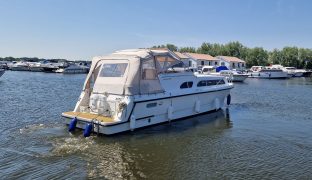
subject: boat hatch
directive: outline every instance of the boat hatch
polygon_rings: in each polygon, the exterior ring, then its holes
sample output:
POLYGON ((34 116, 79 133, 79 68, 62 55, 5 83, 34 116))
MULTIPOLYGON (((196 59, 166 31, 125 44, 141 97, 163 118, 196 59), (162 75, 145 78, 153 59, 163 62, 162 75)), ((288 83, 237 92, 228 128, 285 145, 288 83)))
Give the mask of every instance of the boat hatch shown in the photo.
POLYGON ((78 120, 91 121, 97 121, 109 124, 115 122, 113 118, 111 117, 104 116, 96 114, 87 113, 77 112, 69 111, 71 112, 66 112, 62 113, 62 116, 70 118, 74 118, 75 116, 78 120))

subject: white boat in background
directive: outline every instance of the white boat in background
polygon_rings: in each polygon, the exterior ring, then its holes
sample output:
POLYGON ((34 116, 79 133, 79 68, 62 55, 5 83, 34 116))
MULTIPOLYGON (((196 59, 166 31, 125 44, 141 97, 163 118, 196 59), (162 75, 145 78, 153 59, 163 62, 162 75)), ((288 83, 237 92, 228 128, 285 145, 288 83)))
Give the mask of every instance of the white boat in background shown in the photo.
POLYGON ((4 69, 0 69, 0 78, 5 72, 5 70, 4 69))
POLYGON ((15 71, 29 71, 29 64, 26 62, 21 61, 19 62, 14 63, 10 66, 10 70, 15 71))
POLYGON ((55 71, 57 73, 72 74, 79 74, 88 73, 89 71, 89 67, 87 66, 75 64, 72 64, 67 67, 65 68, 60 68, 55 71))
POLYGON ((84 137, 89 136, 91 132, 106 134, 113 134, 170 121, 186 117, 218 110, 225 105, 225 101, 229 105, 231 100, 230 91, 233 87, 233 84, 228 82, 226 77, 200 74, 187 71, 181 71, 181 67, 174 67, 181 62, 174 53, 168 50, 142 49, 136 49, 134 50, 128 50, 118 51, 108 56, 98 57, 93 58, 91 67, 84 84, 83 90, 73 111, 61 113, 66 118, 74 118, 65 120, 69 127, 69 131, 73 131, 76 127, 84 130, 84 137))
POLYGON ((29 64, 29 70, 33 72, 42 72, 43 70, 42 62, 35 62, 37 63, 33 63, 29 64))
POLYGON ((207 74, 213 75, 222 76, 226 77, 229 81, 234 82, 242 82, 250 75, 241 72, 234 69, 233 70, 229 70, 226 66, 221 66, 217 67, 213 66, 203 66, 202 71, 203 74, 207 74))
POLYGON ((68 67, 68 63, 64 62, 51 62, 47 61, 45 62, 41 65, 43 69, 43 72, 49 73, 53 73, 57 71, 59 69, 68 67))
POLYGON ((282 69, 278 69, 270 67, 256 66, 251 67, 251 72, 249 77, 257 78, 274 79, 284 79, 289 77, 287 72, 283 71, 282 69))
POLYGON ((302 77, 303 75, 306 71, 307 70, 301 69, 297 69, 294 67, 285 67, 285 69, 289 75, 291 75, 293 77, 302 77))
POLYGON ((235 82, 241 82, 245 81, 246 77, 247 79, 249 75, 238 71, 232 70, 222 70, 218 73, 222 76, 228 77, 229 80, 235 82))

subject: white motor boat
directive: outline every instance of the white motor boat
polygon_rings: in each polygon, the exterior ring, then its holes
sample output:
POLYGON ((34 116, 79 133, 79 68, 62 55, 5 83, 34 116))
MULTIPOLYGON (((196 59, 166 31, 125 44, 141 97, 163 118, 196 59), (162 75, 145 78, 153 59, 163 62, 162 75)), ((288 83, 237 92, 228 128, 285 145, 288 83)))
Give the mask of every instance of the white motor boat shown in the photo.
POLYGON ((5 70, 4 69, 0 69, 0 78, 5 72, 5 70))
POLYGON ((71 119, 66 119, 66 123, 69 124, 69 131, 73 131, 76 128, 84 129, 84 136, 87 137, 92 132, 104 134, 113 134, 175 120, 182 118, 218 110, 231 101, 230 91, 233 87, 233 84, 228 82, 226 78, 222 76, 205 75, 186 71, 176 70, 175 65, 183 62, 178 59, 172 51, 165 50, 137 49, 119 51, 107 56, 97 57, 93 58, 91 67, 84 84, 82 92, 76 105, 73 111, 66 112, 62 113, 63 116, 71 119))
POLYGON ((294 67, 285 67, 285 71, 286 69, 287 73, 291 75, 291 77, 302 77, 303 75, 306 71, 307 70, 301 69, 297 69, 294 67))
POLYGON ((29 71, 29 67, 28 63, 21 61, 19 62, 17 62, 15 63, 10 66, 10 70, 15 71, 29 71))
POLYGON ((29 70, 33 72, 42 72, 43 71, 43 67, 41 62, 39 62, 35 63, 29 64, 29 70))
POLYGON ((233 70, 222 70, 219 72, 221 76, 223 76, 227 77, 230 81, 237 82, 242 82, 247 78, 248 78, 249 75, 244 73, 233 70))
POLYGON ((258 78, 275 79, 283 79, 288 78, 288 76, 287 72, 286 72, 281 69, 277 69, 269 67, 255 66, 254 66, 251 68, 252 72, 251 72, 249 77, 258 78))
POLYGON ((89 67, 81 65, 73 64, 65 68, 60 68, 55 71, 57 73, 72 74, 79 74, 88 73, 89 71, 89 67))

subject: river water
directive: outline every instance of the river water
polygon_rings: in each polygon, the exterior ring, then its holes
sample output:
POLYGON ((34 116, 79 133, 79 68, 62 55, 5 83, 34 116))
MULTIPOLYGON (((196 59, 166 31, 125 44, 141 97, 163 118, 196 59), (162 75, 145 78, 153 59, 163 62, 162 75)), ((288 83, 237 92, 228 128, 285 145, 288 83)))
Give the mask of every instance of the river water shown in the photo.
POLYGON ((271 179, 312 179, 312 78, 296 78, 285 80, 273 80, 247 79, 245 83, 237 83, 232 91, 232 103, 227 112, 226 110, 160 125, 113 136, 92 136, 86 139, 82 135, 82 131, 78 131, 73 134, 68 133, 64 120, 61 116, 62 112, 72 110, 78 98, 86 75, 70 75, 7 71, 0 79, 0 171, 1 179, 84 179, 89 178, 126 179, 271 179))

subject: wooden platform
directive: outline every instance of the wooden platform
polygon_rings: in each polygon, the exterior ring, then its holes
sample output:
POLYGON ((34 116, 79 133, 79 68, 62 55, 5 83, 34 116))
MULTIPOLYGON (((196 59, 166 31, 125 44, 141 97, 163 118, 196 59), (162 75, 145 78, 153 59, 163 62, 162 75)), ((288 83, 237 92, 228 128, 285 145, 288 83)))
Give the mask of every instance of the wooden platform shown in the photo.
POLYGON ((72 112, 66 112, 62 113, 62 116, 70 118, 72 118, 76 117, 77 119, 90 121, 95 120, 93 121, 98 121, 106 123, 111 123, 115 122, 112 117, 108 117, 95 114, 88 113, 74 112, 70 111, 72 112))

